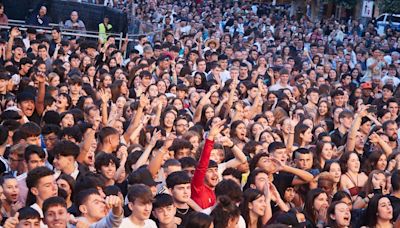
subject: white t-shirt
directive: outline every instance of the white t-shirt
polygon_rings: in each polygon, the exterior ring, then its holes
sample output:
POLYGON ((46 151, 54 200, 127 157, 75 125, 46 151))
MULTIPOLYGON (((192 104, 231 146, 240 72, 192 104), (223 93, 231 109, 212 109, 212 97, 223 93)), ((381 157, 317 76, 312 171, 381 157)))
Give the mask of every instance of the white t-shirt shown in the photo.
POLYGON ((133 223, 129 217, 127 217, 123 219, 121 225, 120 224, 119 228, 157 228, 157 226, 155 222, 153 220, 149 219, 145 220, 145 222, 144 226, 140 226, 133 223))

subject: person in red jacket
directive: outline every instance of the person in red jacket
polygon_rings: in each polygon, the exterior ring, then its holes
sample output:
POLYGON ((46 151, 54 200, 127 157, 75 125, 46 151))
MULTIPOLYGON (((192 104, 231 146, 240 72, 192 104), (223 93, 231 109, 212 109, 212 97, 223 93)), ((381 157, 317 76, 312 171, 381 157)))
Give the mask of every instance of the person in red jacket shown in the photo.
POLYGON ((216 197, 214 191, 215 186, 218 184, 218 167, 215 161, 210 160, 210 155, 213 148, 214 142, 214 138, 221 132, 224 127, 225 120, 223 120, 215 124, 214 124, 210 130, 207 138, 197 167, 194 173, 191 183, 192 198, 200 207, 204 209, 213 206, 216 202, 216 197))

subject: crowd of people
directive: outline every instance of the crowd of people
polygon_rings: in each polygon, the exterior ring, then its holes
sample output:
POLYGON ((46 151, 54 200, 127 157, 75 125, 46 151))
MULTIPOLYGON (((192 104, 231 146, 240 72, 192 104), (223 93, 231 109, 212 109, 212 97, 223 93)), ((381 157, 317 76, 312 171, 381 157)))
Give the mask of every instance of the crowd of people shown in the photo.
MULTIPOLYGON (((198 4, 193 1, 162 1, 138 2, 134 15, 160 29, 164 33, 140 36, 131 51, 126 41, 119 50, 114 37, 105 35, 99 42, 79 37, 64 37, 59 28, 52 28, 50 37, 31 28, 24 34, 17 27, 12 28, 0 42, 0 204, 1 225, 6 228, 26 227, 59 228, 71 227, 222 228, 299 227, 395 227, 400 211, 399 103, 400 95, 400 33, 388 27, 383 36, 378 36, 373 23, 361 24, 356 20, 336 20, 332 17, 315 22, 305 16, 296 18, 283 11, 267 11, 249 3, 210 1, 198 4)), ((79 29, 79 23, 72 19, 72 28, 79 29)), ((0 6, 0 17, 5 10, 0 6)))

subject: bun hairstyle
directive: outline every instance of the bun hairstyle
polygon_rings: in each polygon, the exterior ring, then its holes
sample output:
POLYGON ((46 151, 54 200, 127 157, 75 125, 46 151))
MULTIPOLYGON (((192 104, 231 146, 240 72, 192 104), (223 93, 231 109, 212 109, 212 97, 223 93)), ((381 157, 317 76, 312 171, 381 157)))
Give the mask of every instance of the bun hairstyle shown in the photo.
POLYGON ((239 209, 228 196, 224 195, 223 195, 218 198, 218 203, 217 205, 211 213, 210 215, 213 217, 214 225, 216 227, 227 227, 230 220, 234 218, 236 218, 240 216, 240 211, 239 209))

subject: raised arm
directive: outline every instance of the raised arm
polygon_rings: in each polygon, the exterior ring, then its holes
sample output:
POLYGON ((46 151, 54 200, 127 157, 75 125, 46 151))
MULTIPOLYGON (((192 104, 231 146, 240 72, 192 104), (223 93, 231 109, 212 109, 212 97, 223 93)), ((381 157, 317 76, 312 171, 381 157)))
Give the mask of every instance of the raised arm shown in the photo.
POLYGON ((158 126, 160 125, 160 121, 162 110, 162 103, 159 99, 155 98, 157 99, 153 107, 154 108, 156 108, 156 112, 154 118, 152 118, 151 122, 152 126, 158 126))
POLYGON ((386 143, 377 133, 373 132, 370 136, 369 138, 371 142, 380 146, 385 154, 387 156, 391 155, 393 151, 389 144, 386 143))
MULTIPOLYGON (((149 144, 148 145, 145 149, 143 153, 139 158, 135 164, 134 163, 133 169, 137 169, 143 165, 148 161, 150 154, 156 144, 156 143, 161 137, 161 131, 157 131, 155 130, 149 144)), ((154 167, 152 168, 150 172, 152 173, 152 175, 156 175, 156 173, 151 172, 155 170, 156 171, 160 169, 161 167, 161 165, 157 163, 158 164, 153 164, 149 164, 154 167), (160 167, 157 169, 155 168, 160 167), (158 167, 155 167, 156 166, 158 167)), ((150 170, 150 168, 148 169, 150 170)))
POLYGON ((200 122, 201 118, 201 113, 203 108, 207 103, 208 102, 211 95, 211 94, 219 89, 219 86, 217 85, 213 85, 210 89, 210 90, 200 101, 196 108, 193 119, 193 122, 196 123, 200 122))
POLYGON ((361 108, 360 106, 360 111, 356 114, 349 132, 348 134, 346 146, 346 151, 353 151, 355 147, 356 139, 356 135, 361 125, 362 119, 362 117, 366 116, 368 114, 366 110, 367 110, 367 106, 362 106, 361 108))
POLYGON ((99 93, 101 100, 101 105, 102 123, 103 125, 107 125, 108 119, 108 105, 109 97, 108 93, 104 90, 103 89, 99 91, 99 93))
POLYGON ((6 59, 11 59, 12 57, 12 50, 14 43, 15 36, 16 37, 20 35, 20 32, 18 28, 16 27, 15 27, 11 29, 10 36, 7 44, 6 51, 6 56, 5 54, 6 59))
POLYGON ((139 103, 138 110, 137 108, 136 114, 133 120, 131 120, 130 124, 123 136, 126 141, 129 141, 130 137, 130 136, 133 132, 138 126, 142 117, 143 113, 143 109, 146 107, 149 102, 149 100, 146 96, 142 95, 140 98, 139 103))
POLYGON ((91 129, 93 128, 88 128, 84 134, 84 140, 80 147, 80 152, 77 158, 77 161, 81 163, 83 163, 85 159, 87 154, 90 150, 91 145, 92 143, 95 139, 95 130, 91 129))
POLYGON ((219 141, 223 144, 222 145, 230 148, 234 156, 234 158, 226 162, 226 168, 232 167, 235 168, 244 163, 248 161, 247 160, 246 156, 240 148, 234 144, 230 138, 226 136, 222 137, 221 137, 219 141))
POLYGON ((116 181, 120 179, 120 177, 125 170, 125 164, 127 160, 128 154, 127 150, 127 146, 126 145, 122 145, 117 152, 117 156, 120 160, 120 164, 115 174, 114 179, 116 181))
POLYGON ((45 73, 40 72, 36 73, 36 80, 39 82, 37 98, 35 104, 38 115, 41 116, 44 111, 44 107, 45 89, 46 91, 45 87, 46 75, 44 74, 45 73))
POLYGON ((169 149, 173 142, 176 137, 176 136, 171 134, 164 142, 164 143, 163 147, 158 150, 155 155, 151 160, 149 164, 148 169, 154 178, 155 175, 156 176, 160 169, 162 165, 164 157, 165 154, 169 153, 169 149))
POLYGON ((195 189, 200 187, 204 185, 204 180, 208 166, 212 149, 213 149, 215 137, 221 132, 224 127, 225 120, 222 120, 214 125, 210 130, 203 149, 198 165, 195 170, 192 180, 192 185, 195 189))

